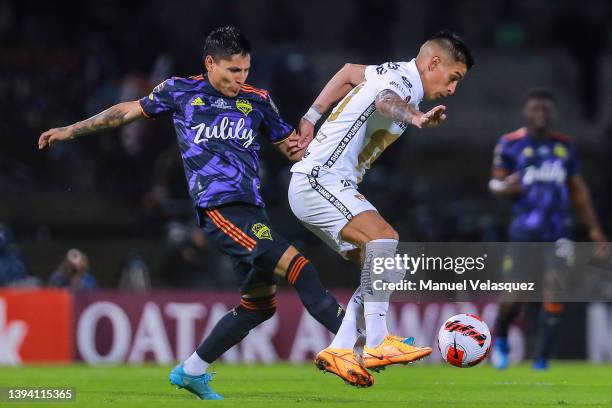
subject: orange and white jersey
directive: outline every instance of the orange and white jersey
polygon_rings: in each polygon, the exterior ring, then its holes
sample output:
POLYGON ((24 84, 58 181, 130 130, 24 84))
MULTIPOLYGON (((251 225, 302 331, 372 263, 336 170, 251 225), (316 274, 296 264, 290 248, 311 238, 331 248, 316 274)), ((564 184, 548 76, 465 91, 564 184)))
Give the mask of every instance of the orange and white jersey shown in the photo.
POLYGON ((347 180, 358 183, 362 180, 365 173, 384 150, 400 136, 407 127, 406 123, 397 122, 383 116, 376 111, 375 98, 382 91, 387 89, 394 92, 417 109, 423 97, 423 88, 414 58, 411 62, 389 62, 379 65, 368 66, 365 71, 365 79, 340 101, 322 126, 301 160, 292 167, 291 172, 307 174, 316 177, 323 173, 331 173, 347 180))

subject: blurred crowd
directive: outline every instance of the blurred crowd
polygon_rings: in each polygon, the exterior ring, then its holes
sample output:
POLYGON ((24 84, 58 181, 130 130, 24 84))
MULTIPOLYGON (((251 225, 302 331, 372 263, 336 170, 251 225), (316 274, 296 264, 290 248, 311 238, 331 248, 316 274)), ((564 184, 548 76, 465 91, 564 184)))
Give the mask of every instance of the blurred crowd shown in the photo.
MULTIPOLYGON (((209 287, 233 284, 231 265, 210 248, 194 222, 171 120, 141 121, 113 132, 61 145, 41 153, 34 148, 37 137, 45 129, 65 125, 95 114, 116 102, 141 98, 166 77, 199 74, 202 42, 206 32, 221 24, 242 26, 255 45, 251 83, 269 89, 286 120, 296 124, 325 81, 315 67, 316 50, 334 51, 329 46, 378 62, 398 53, 398 33, 412 35, 415 44, 441 27, 459 31, 476 50, 556 47, 572 56, 580 73, 582 94, 575 96, 586 118, 601 115, 599 75, 612 31, 610 27, 611 7, 607 1, 528 2, 517 0, 497 0, 492 2, 436 0, 425 5, 395 0, 364 0, 340 2, 351 12, 328 29, 343 34, 332 40, 326 30, 314 27, 310 8, 326 11, 328 2, 298 5, 279 0, 261 1, 256 19, 245 3, 234 0, 187 1, 171 5, 162 1, 138 2, 102 1, 84 5, 75 1, 44 2, 7 0, 0 3, 0 108, 5 114, 0 125, 0 221, 21 235, 31 255, 48 241, 66 243, 65 248, 38 265, 60 262, 56 269, 33 272, 13 241, 7 226, 0 235, 0 285, 45 284, 83 290, 112 285, 131 290, 146 290, 153 286, 176 287, 209 287), (102 231, 119 243, 127 235, 158 240, 159 250, 144 252, 125 244, 118 273, 94 272, 95 265, 109 266, 103 256, 92 260, 76 243, 102 231), (481 13, 487 16, 474 25, 474 15, 481 13), (408 11, 427 18, 409 18, 408 11)), ((412 148, 403 146, 397 154, 382 158, 369 175, 364 191, 406 240, 440 241, 449 240, 493 241, 506 239, 502 209, 492 206, 485 188, 490 156, 490 145, 472 164, 484 168, 477 188, 469 183, 436 189, 430 179, 411 180, 414 169, 412 148)), ((293 219, 286 204, 287 164, 270 146, 262 150, 262 177, 268 209, 280 231, 314 256, 322 245, 293 219)), ((418 159, 446 161, 447 168, 463 164, 454 152, 435 152, 418 159)), ((322 21, 337 21, 328 12, 322 21)))

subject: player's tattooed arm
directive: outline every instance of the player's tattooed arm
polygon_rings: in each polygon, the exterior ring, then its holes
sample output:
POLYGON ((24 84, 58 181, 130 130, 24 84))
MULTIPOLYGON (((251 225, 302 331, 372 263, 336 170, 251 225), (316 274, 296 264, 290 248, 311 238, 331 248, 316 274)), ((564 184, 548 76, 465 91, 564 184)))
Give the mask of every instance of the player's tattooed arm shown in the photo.
POLYGON ((142 117, 143 113, 139 101, 132 101, 117 104, 92 117, 65 127, 49 129, 39 137, 38 146, 40 150, 57 142, 69 140, 82 135, 101 131, 118 127, 132 122, 142 117))
POLYGON ((325 86, 316 99, 313 104, 301 119, 298 128, 300 137, 297 141, 298 147, 305 147, 312 141, 314 132, 314 126, 321 117, 334 103, 343 98, 356 86, 365 80, 365 65, 347 63, 335 74, 325 86))
POLYGON ((421 112, 402 99, 398 94, 388 89, 385 89, 378 93, 375 100, 375 104, 378 111, 384 116, 400 122, 408 123, 420 128, 437 126, 446 119, 445 111, 446 107, 442 105, 437 106, 425 113, 421 112))

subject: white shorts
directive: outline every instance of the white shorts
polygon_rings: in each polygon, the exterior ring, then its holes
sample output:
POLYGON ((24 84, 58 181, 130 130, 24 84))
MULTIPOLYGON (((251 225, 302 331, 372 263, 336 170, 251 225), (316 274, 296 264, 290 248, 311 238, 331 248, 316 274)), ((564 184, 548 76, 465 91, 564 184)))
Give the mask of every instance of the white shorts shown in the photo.
POLYGON ((352 218, 362 212, 376 209, 363 195, 358 192, 356 184, 347 180, 343 180, 338 176, 328 173, 320 175, 316 178, 302 173, 293 173, 289 186, 288 192, 289 204, 295 216, 311 231, 346 259, 346 252, 356 248, 356 246, 341 239, 340 232, 352 218))

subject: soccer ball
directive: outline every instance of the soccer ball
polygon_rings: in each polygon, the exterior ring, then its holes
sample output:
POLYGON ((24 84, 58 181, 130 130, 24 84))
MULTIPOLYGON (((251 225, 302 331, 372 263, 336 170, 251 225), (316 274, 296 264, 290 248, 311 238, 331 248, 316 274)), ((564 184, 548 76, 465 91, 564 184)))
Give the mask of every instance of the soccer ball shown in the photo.
POLYGON ((438 334, 438 347, 445 361, 457 367, 464 368, 472 367, 485 360, 491 349, 492 344, 490 331, 486 323, 478 316, 471 314, 459 314, 449 318, 441 327, 438 334))

